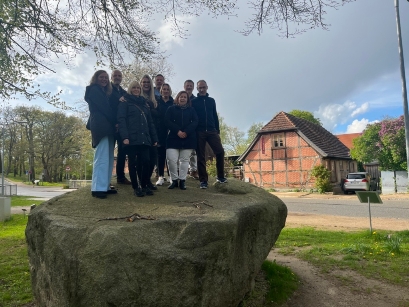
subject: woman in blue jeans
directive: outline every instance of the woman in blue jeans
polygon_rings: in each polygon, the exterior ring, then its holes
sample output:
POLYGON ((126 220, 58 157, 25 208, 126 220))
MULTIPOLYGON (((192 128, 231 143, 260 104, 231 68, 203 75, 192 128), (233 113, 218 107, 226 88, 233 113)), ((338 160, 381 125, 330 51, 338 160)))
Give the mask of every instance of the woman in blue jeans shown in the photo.
POLYGON ((87 127, 91 131, 92 139, 92 147, 95 148, 93 165, 92 184, 91 188, 92 196, 103 199, 107 197, 107 194, 116 194, 118 190, 111 190, 110 187, 114 158, 114 138, 116 119, 109 103, 109 96, 112 91, 112 87, 107 72, 103 70, 99 70, 92 76, 89 87, 87 85, 84 99, 88 104, 90 113, 89 120, 87 127))

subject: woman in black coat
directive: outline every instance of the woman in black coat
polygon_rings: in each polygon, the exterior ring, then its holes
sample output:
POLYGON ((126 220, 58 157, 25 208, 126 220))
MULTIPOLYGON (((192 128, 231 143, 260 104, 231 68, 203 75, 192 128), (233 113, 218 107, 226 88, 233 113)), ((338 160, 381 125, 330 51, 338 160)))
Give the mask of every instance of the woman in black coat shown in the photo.
POLYGON ((152 146, 156 146, 157 142, 157 137, 150 111, 146 99, 141 94, 142 89, 138 82, 134 81, 129 85, 127 93, 124 97, 126 101, 119 104, 117 117, 120 135, 124 145, 128 147, 126 149, 128 157, 129 174, 134 191, 134 195, 141 197, 145 195, 154 195, 149 186, 151 173, 150 168, 150 157, 149 153, 152 146))
MULTIPOLYGON (((141 90, 142 90, 141 94, 146 100, 150 109, 151 114, 152 118, 156 131, 158 130, 160 120, 158 108, 158 104, 154 92, 154 87, 151 79, 148 75, 144 75, 140 81, 141 90)), ((151 176, 154 169, 157 164, 158 155, 157 150, 157 146, 152 146, 149 148, 150 164, 150 170, 151 176)), ((151 190, 157 190, 157 187, 152 184, 149 179, 148 185, 151 190)))
POLYGON ((94 73, 89 86, 87 86, 84 99, 88 104, 90 113, 89 120, 86 127, 91 130, 92 140, 92 146, 95 150, 93 164, 92 184, 91 186, 92 196, 99 198, 106 198, 107 194, 116 194, 118 190, 111 190, 110 187, 114 158, 114 137, 116 120, 109 103, 109 99, 112 89, 107 72, 102 69, 94 73))
POLYGON ((196 147, 196 128, 198 124, 198 118, 196 112, 191 106, 190 100, 187 91, 180 91, 175 99, 175 104, 171 107, 169 107, 165 115, 165 122, 169 130, 166 142, 166 153, 168 166, 172 182, 168 188, 172 189, 179 186, 181 190, 186 190, 185 182, 188 170, 190 157, 192 152, 196 147))
POLYGON ((172 95, 172 91, 170 85, 166 83, 163 83, 160 89, 161 96, 157 100, 158 105, 157 109, 159 113, 159 122, 157 127, 158 141, 158 145, 157 149, 158 153, 158 162, 157 166, 158 174, 158 179, 155 185, 160 185, 160 186, 164 184, 164 172, 166 157, 166 140, 168 133, 168 129, 165 123, 165 116, 166 112, 169 107, 173 106, 174 102, 172 95))

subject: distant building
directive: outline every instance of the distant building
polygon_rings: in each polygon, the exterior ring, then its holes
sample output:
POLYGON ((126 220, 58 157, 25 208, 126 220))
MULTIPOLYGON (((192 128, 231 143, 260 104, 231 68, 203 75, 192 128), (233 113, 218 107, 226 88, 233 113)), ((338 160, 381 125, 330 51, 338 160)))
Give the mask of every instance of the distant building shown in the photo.
POLYGON ((322 164, 331 172, 331 182, 338 185, 347 173, 357 171, 357 163, 351 159, 348 147, 343 144, 338 138, 321 126, 284 112, 280 112, 260 130, 255 138, 243 154, 237 159, 243 163, 244 179, 258 186, 276 188, 314 188, 314 180, 311 176, 311 171, 314 166, 322 164))

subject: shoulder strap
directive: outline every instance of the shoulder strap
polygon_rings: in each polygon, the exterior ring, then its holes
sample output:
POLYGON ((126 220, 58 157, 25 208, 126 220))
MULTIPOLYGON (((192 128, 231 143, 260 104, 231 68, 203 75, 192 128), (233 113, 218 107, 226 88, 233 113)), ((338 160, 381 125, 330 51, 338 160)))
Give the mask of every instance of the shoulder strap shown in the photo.
POLYGON ((141 112, 145 120, 147 125, 148 125, 148 122, 144 112, 140 107, 135 104, 135 105, 141 112))

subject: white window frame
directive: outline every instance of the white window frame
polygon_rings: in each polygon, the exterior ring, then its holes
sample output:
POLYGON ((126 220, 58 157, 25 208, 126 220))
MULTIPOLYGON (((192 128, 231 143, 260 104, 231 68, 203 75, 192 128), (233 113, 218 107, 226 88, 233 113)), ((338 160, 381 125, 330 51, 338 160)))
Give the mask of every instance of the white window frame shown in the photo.
POLYGON ((284 133, 280 133, 278 134, 274 134, 273 137, 273 146, 274 148, 278 148, 285 147, 285 140, 284 133))

